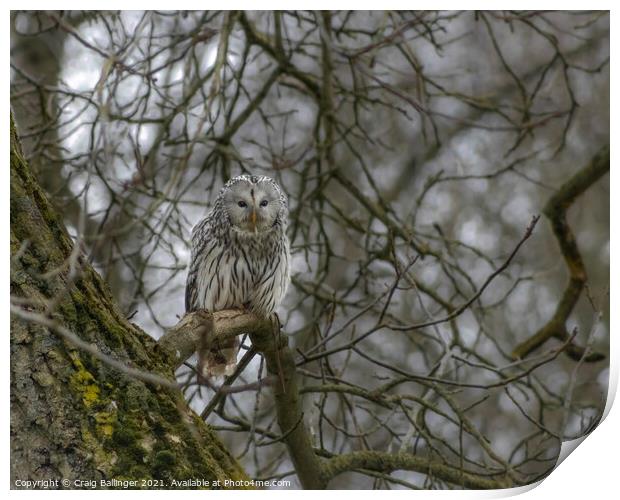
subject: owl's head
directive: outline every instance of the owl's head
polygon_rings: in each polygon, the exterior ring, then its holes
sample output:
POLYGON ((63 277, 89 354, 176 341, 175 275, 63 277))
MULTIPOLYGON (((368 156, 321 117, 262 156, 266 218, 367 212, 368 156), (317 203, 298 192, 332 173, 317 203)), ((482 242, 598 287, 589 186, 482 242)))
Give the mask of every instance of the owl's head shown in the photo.
POLYGON ((223 204, 233 228, 239 231, 253 233, 262 233, 270 230, 279 224, 284 225, 286 220, 287 208, 286 198, 278 184, 273 179, 264 176, 242 175, 230 180, 223 189, 223 204))

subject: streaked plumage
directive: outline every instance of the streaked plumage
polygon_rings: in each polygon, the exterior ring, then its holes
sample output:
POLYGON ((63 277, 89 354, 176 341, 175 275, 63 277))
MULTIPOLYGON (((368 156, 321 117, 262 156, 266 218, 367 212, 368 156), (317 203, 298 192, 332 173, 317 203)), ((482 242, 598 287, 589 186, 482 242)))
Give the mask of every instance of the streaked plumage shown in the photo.
MULTIPOLYGON (((190 267, 187 279, 185 302, 187 313, 201 308, 211 312, 234 308, 246 308, 262 316, 267 316, 273 312, 283 299, 290 280, 289 261, 289 244, 286 232, 288 217, 287 198, 277 183, 269 177, 243 175, 231 179, 220 191, 209 214, 195 226, 192 232, 192 243, 190 267)), ((204 365, 207 376, 230 374, 235 368, 238 349, 238 339, 227 345, 216 346, 208 352, 204 365)))

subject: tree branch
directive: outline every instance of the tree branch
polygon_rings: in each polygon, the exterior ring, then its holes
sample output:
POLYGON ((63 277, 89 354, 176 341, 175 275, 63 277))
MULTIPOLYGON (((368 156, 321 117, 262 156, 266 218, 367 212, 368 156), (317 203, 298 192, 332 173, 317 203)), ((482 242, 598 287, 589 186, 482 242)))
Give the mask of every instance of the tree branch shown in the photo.
MULTIPOLYGON (((551 223, 552 229, 560 247, 560 251, 569 271, 569 281, 552 317, 538 332, 517 346, 512 353, 513 358, 521 360, 554 336, 563 341, 570 337, 566 328, 566 322, 578 300, 587 280, 586 269, 578 248, 575 236, 567 222, 567 211, 575 200, 593 184, 609 171, 610 154, 609 145, 606 145, 596 154, 587 166, 578 172, 564 184, 558 190, 548 201, 543 211, 551 223)), ((566 351, 571 358, 578 360, 583 357, 583 349, 573 344, 566 351)), ((583 359, 588 362, 594 362, 605 359, 605 355, 598 353, 591 353, 583 359)))
POLYGON ((358 469, 366 469, 378 472, 389 473, 398 470, 407 470, 430 475, 449 483, 456 484, 469 489, 500 489, 512 486, 512 482, 506 478, 491 479, 447 465, 430 461, 424 457, 417 457, 409 453, 390 453, 366 450, 354 452, 337 456, 329 460, 325 466, 325 473, 328 481, 341 473, 358 469))
POLYGON ((176 325, 168 330, 158 341, 159 345, 170 355, 176 369, 181 366, 196 350, 206 328, 210 328, 210 322, 213 321, 213 331, 209 333, 208 340, 210 345, 216 341, 223 342, 234 337, 251 331, 271 333, 273 326, 270 321, 259 317, 253 313, 239 310, 226 310, 217 312, 212 315, 208 311, 200 310, 185 315, 176 325))

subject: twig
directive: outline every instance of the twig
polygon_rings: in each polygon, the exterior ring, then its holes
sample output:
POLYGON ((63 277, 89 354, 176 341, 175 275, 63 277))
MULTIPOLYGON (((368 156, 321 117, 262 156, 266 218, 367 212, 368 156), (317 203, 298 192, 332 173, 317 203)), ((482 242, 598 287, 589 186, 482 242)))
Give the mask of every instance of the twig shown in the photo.
POLYGON ((46 327, 79 349, 90 354, 109 366, 123 373, 132 378, 155 385, 157 385, 176 390, 181 388, 176 382, 153 373, 133 368, 104 354, 95 346, 84 341, 65 327, 47 316, 29 311, 11 304, 10 308, 11 312, 21 319, 41 325, 46 327))

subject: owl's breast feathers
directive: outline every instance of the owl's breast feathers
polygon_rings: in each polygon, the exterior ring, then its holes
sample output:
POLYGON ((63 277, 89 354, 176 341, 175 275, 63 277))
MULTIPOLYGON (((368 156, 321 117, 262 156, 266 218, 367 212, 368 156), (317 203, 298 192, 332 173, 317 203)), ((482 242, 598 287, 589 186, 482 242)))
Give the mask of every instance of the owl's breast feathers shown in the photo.
POLYGON ((283 298, 290 280, 289 265, 289 244, 283 227, 279 226, 266 233, 251 233, 241 232, 230 228, 225 231, 213 224, 209 216, 197 225, 192 234, 192 255, 186 290, 186 310, 204 309, 215 311, 232 308, 248 307, 258 314, 266 316, 275 310, 283 298))

